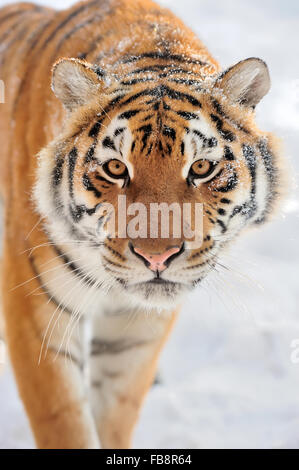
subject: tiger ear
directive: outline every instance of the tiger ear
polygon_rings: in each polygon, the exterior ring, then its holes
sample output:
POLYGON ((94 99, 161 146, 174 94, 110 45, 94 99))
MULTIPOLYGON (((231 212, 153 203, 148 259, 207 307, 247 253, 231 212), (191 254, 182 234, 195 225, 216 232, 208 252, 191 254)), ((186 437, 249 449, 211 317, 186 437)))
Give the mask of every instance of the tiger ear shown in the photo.
POLYGON ((216 81, 215 88, 222 89, 224 95, 233 103, 238 103, 245 106, 254 108, 268 92, 270 88, 270 76, 266 63, 260 59, 256 58, 249 58, 236 64, 221 74, 216 81))
POLYGON ((62 59, 54 64, 52 71, 52 89, 55 94, 69 111, 71 111, 92 101, 99 94, 99 90, 109 83, 103 70, 99 68, 93 68, 91 64, 77 59, 62 59))

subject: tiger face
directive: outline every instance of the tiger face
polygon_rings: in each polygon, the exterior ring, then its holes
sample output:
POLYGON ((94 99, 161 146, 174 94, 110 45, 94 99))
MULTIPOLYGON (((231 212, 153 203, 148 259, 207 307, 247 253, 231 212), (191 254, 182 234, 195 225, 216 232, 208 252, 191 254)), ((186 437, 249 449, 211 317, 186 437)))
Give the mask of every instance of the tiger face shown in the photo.
MULTIPOLYGON (((216 265, 224 246, 247 226, 262 223, 271 211, 278 189, 278 175, 272 135, 260 133, 254 122, 254 107, 269 90, 270 82, 267 66, 260 59, 246 59, 219 76, 209 77, 196 85, 172 83, 144 72, 141 79, 121 79, 109 76, 102 70, 79 60, 62 60, 55 65, 53 71, 53 91, 69 111, 63 133, 41 153, 35 196, 39 210, 46 218, 49 237, 59 246, 65 245, 69 239, 78 241, 78 245, 69 250, 78 260, 78 269, 98 286, 104 283, 122 294, 129 303, 149 308, 170 308, 179 302, 182 296, 197 286, 216 265), (195 247, 183 231, 162 236, 161 217, 158 217, 158 235, 152 237, 149 216, 152 204, 181 207, 185 204, 201 204, 201 244, 195 247), (119 237, 120 226, 111 233, 111 217, 118 221, 126 210, 125 229, 131 223, 140 204, 147 212, 133 222, 133 233, 119 237), (147 227, 141 229, 141 219, 147 227)), ((170 209, 168 221, 175 217, 170 209)))

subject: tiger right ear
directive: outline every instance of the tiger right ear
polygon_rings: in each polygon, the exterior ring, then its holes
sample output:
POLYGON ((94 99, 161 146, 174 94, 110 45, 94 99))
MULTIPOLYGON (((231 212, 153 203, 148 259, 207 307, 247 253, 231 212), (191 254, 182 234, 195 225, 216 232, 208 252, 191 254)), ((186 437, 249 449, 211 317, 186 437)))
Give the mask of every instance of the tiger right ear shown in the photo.
POLYGON ((105 87, 105 74, 100 68, 93 68, 91 64, 77 59, 61 59, 53 66, 52 75, 52 89, 55 94, 69 111, 71 111, 90 102, 99 95, 99 91, 105 87))
POLYGON ((222 89, 223 93, 229 100, 232 104, 237 103, 249 107, 255 107, 259 102, 268 92, 270 88, 270 78, 268 68, 265 62, 257 58, 249 58, 238 63, 227 70, 218 77, 215 84, 215 88, 222 89))

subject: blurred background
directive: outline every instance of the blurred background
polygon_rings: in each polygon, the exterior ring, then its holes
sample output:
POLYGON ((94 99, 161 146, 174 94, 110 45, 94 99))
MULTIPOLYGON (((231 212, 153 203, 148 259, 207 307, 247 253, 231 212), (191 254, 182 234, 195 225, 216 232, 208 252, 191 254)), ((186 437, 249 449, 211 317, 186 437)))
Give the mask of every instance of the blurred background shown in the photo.
MULTIPOLYGON (((146 448, 299 448, 299 364, 292 360, 296 338, 299 345, 299 250, 298 246, 299 208, 297 181, 299 168, 298 143, 299 119, 299 66, 298 55, 299 33, 299 2, 295 0, 196 0, 159 0, 160 4, 169 7, 196 32, 224 68, 242 59, 254 56, 264 59, 269 66, 272 79, 272 90, 257 108, 257 121, 261 129, 274 132, 283 139, 286 159, 290 168, 290 193, 283 210, 273 222, 244 236, 221 260, 226 268, 214 274, 192 295, 184 306, 174 332, 161 358, 159 370, 159 383, 152 388, 147 398, 135 436, 134 447, 146 448)), ((35 446, 18 396, 10 369, 8 364, 0 380, 0 448, 30 448, 35 446)), ((44 0, 35 3, 65 8, 76 2, 70 0, 44 0)), ((13 2, 0 0, 0 7, 13 2)))

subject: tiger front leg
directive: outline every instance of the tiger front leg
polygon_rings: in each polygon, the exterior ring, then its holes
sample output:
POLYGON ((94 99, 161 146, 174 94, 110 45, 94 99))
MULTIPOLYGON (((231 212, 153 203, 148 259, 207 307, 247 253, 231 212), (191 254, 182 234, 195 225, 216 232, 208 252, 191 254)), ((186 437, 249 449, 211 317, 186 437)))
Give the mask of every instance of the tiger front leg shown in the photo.
MULTIPOLYGON (((74 335, 69 345, 69 354, 61 346, 66 327, 69 321, 68 312, 59 311, 53 302, 47 302, 45 295, 29 296, 25 286, 12 291, 11 287, 18 276, 20 281, 34 276, 26 267, 18 265, 17 260, 13 260, 7 256, 4 265, 3 300, 6 328, 6 338, 10 355, 20 394, 25 406, 35 438, 38 447, 44 449, 60 449, 99 448, 99 443, 95 426, 83 381, 82 366, 82 357, 74 335), (50 321, 57 319, 60 314, 59 327, 54 329, 50 338, 50 328, 45 338, 45 332, 50 321)), ((30 289, 34 288, 34 283, 30 283, 30 289)))
POLYGON ((93 334, 90 353, 90 392, 92 405, 102 448, 111 449, 125 449, 131 447, 132 436, 134 428, 138 419, 143 400, 155 377, 159 354, 173 326, 177 312, 160 314, 156 312, 149 314, 145 312, 118 312, 117 315, 104 315, 94 320, 93 334))

